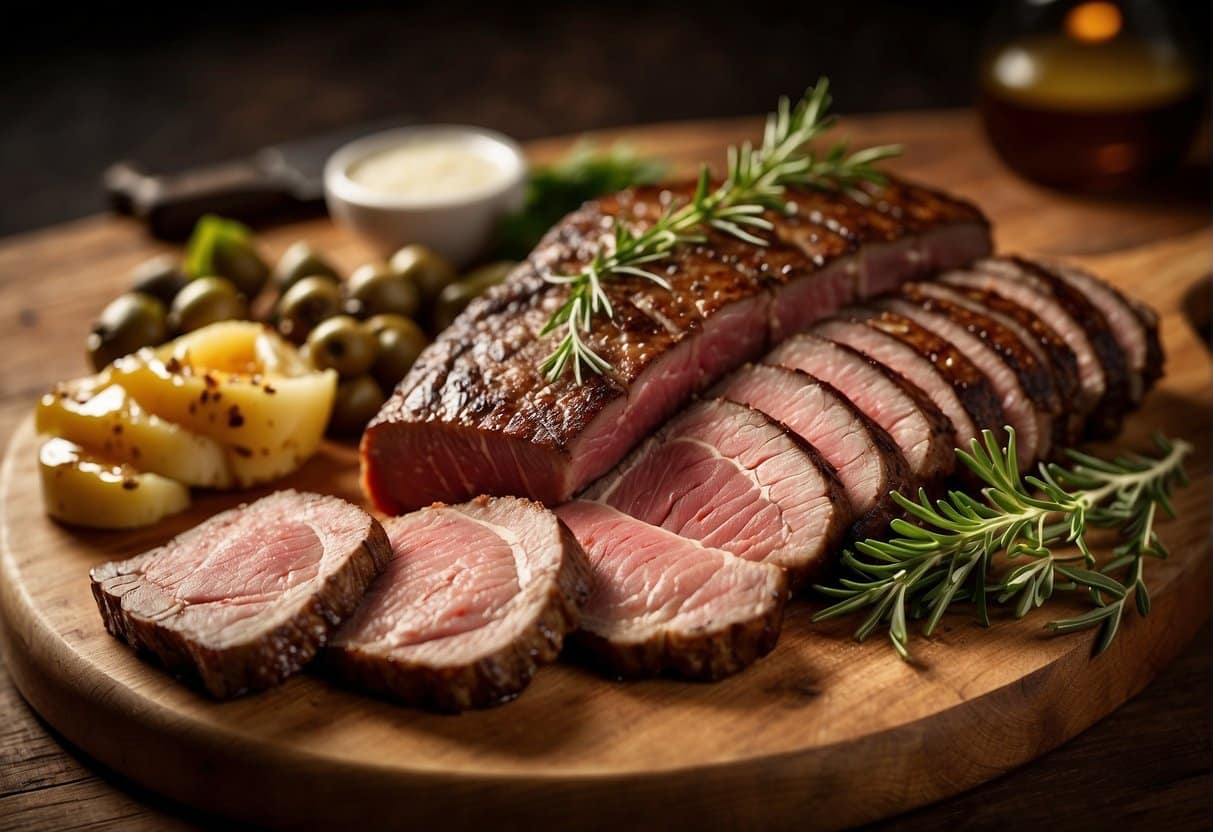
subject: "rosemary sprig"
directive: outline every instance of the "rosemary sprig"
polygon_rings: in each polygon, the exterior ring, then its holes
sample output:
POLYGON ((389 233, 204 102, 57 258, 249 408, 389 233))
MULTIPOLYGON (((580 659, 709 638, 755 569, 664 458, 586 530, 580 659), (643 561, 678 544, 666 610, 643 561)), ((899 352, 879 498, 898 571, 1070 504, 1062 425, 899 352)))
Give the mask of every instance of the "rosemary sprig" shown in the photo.
POLYGON ((994 433, 985 430, 981 444, 974 439, 968 452, 957 449, 958 457, 985 485, 976 496, 954 490, 933 503, 921 488, 916 501, 895 492, 892 497, 912 519, 894 519, 889 541, 865 540, 843 554, 844 575, 835 586, 817 586, 819 592, 841 600, 813 616, 815 621, 839 617, 864 608, 873 608, 854 634, 861 642, 883 624, 895 649, 904 658, 909 659, 907 618, 925 618, 924 634, 929 636, 952 603, 973 600, 981 623, 989 625, 988 600, 1012 606, 1016 618, 1045 603, 1058 590, 1084 590, 1095 606, 1088 613, 1047 624, 1053 632, 1070 632, 1096 626, 1102 627, 1094 652, 1102 652, 1115 637, 1130 593, 1141 616, 1148 614, 1151 602, 1143 579, 1143 558, 1168 554, 1153 530, 1158 508, 1174 517, 1169 495, 1176 484, 1186 484, 1182 461, 1192 449, 1188 443, 1154 436, 1161 454, 1157 459, 1129 453, 1109 461, 1071 450, 1072 467, 1042 464, 1036 476, 1021 477, 1016 466, 1015 432, 1009 427, 1007 447, 1000 449, 994 433), (1098 569, 1085 537, 1089 528, 1117 528, 1125 541, 1114 550, 1115 558, 1098 569), (1028 559, 998 576, 991 577, 992 558, 1001 550, 1009 561, 1028 559), (1052 546, 1074 544, 1076 554, 1054 553, 1052 546))
POLYGON ((613 318, 613 310, 602 281, 621 275, 639 277, 669 290, 669 283, 651 268, 679 245, 704 241, 704 229, 714 229, 760 247, 768 244, 756 231, 770 231, 773 225, 761 215, 767 210, 787 211, 786 188, 793 185, 852 190, 863 180, 882 184, 884 177, 874 165, 901 152, 897 146, 872 147, 851 153, 840 143, 819 157, 805 146, 834 124, 835 118, 826 114, 831 103, 827 79, 821 79, 794 107, 787 98, 780 99, 777 110, 768 117, 760 148, 747 143, 729 148, 727 178, 713 190, 708 167, 702 167, 693 199, 685 205, 667 210, 653 225, 637 234, 617 220, 612 234, 603 241, 589 263, 577 274, 548 276, 548 282, 569 286, 569 296, 540 331, 543 336, 564 327, 565 335, 540 368, 550 383, 556 381, 570 365, 579 384, 583 381, 583 369, 600 374, 611 367, 585 340, 597 315, 613 318))

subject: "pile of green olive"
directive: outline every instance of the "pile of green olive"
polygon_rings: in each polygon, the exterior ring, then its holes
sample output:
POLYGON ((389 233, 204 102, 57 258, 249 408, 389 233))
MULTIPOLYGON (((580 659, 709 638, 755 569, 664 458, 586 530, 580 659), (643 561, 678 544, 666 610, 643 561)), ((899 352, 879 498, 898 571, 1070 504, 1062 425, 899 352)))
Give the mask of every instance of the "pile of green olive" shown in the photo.
POLYGON ((217 321, 248 318, 248 301, 232 279, 210 275, 191 280, 186 275, 178 259, 171 255, 163 255, 147 261, 134 270, 129 291, 109 303, 104 309, 90 331, 86 344, 88 356, 94 368, 99 370, 121 357, 144 347, 161 344, 173 337, 217 321))
POLYGON ((429 336, 445 328, 474 297, 504 279, 515 263, 492 263, 460 277, 449 263, 426 247, 409 244, 386 261, 363 264, 343 281, 337 269, 303 240, 288 247, 272 270, 260 256, 247 229, 230 221, 210 216, 199 222, 184 259, 162 254, 135 268, 129 290, 106 306, 88 336, 87 349, 92 364, 98 370, 125 355, 221 320, 252 319, 252 309, 269 309, 264 321, 297 345, 315 368, 336 370, 340 380, 328 433, 346 437, 359 434, 429 343, 429 336), (272 298, 259 303, 262 292, 272 293, 272 298))

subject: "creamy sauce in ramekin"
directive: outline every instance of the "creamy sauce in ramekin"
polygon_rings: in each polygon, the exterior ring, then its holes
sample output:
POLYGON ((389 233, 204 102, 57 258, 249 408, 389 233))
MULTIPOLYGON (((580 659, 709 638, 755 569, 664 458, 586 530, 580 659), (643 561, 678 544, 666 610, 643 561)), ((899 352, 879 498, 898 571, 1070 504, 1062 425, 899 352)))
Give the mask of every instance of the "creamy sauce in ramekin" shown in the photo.
POLYGON ((346 173, 349 179, 370 191, 411 201, 456 200, 484 194, 502 186, 512 175, 511 170, 480 143, 455 136, 420 137, 375 152, 351 165, 346 173))

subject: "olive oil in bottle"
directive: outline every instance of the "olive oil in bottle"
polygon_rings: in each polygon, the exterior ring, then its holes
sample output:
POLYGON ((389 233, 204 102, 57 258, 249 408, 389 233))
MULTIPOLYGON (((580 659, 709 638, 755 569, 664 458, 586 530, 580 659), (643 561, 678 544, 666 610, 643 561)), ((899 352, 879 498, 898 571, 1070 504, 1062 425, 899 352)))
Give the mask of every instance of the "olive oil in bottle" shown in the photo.
POLYGON ((1093 190, 1123 189, 1178 165, 1190 147, 1203 110, 1202 78, 1195 61, 1161 29, 1161 10, 1144 9, 1146 19, 1154 24, 1152 33, 1136 32, 1129 25, 1128 11, 1141 16, 1144 10, 1101 0, 1072 3, 1026 3, 1025 13, 1038 15, 1026 31, 1005 35, 987 51, 981 69, 981 114, 992 145, 1007 164, 1025 177, 1052 186, 1093 190))

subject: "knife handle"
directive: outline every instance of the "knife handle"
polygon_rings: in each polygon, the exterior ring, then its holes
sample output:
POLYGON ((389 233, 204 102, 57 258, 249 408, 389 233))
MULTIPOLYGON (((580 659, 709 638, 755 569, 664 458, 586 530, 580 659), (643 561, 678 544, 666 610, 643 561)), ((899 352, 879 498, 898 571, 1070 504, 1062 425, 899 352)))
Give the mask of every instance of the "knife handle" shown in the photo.
POLYGON ((298 205, 287 186, 269 176, 253 163, 240 161, 216 165, 181 174, 160 176, 147 174, 131 162, 117 162, 104 172, 104 185, 111 205, 115 211, 133 216, 145 222, 153 235, 161 239, 178 240, 186 238, 199 218, 208 212, 246 221, 259 219, 298 205))

